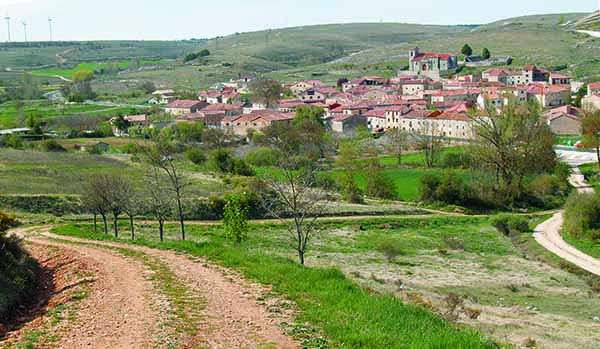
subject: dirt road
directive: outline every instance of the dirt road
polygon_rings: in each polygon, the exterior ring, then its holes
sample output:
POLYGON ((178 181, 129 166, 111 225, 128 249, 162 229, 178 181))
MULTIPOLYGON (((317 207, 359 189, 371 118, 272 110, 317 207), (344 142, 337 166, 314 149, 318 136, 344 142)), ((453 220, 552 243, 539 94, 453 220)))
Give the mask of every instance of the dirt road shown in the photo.
MULTIPOLYGON (((17 232, 29 242, 68 250, 91 262, 97 270, 97 280, 78 313, 75 323, 67 332, 61 333, 58 348, 157 348, 158 339, 173 332, 158 325, 162 313, 168 312, 171 318, 179 313, 170 308, 165 311, 165 295, 160 295, 160 288, 147 276, 152 273, 145 264, 125 256, 121 251, 128 251, 163 263, 177 280, 185 284, 187 291, 202 299, 202 306, 197 309, 183 309, 184 316, 193 312, 199 312, 201 319, 193 335, 184 342, 179 342, 177 347, 230 348, 298 348, 297 343, 282 330, 281 323, 293 323, 293 311, 280 305, 286 301, 272 297, 265 297, 269 289, 247 282, 237 274, 222 268, 169 251, 162 251, 124 244, 99 242, 54 235, 49 232, 50 227, 41 227, 17 232)), ((163 339, 161 343, 170 342, 163 339)))
MULTIPOLYGON (((539 225, 535 230, 534 236, 537 242, 545 248, 563 259, 589 272, 600 276, 600 260, 594 258, 578 250, 564 241, 561 235, 561 231, 564 221, 563 216, 564 212, 559 212, 550 219, 539 225)), ((585 193, 593 193, 594 189, 587 184, 584 177, 577 167, 569 179, 570 183, 580 192, 585 193)))

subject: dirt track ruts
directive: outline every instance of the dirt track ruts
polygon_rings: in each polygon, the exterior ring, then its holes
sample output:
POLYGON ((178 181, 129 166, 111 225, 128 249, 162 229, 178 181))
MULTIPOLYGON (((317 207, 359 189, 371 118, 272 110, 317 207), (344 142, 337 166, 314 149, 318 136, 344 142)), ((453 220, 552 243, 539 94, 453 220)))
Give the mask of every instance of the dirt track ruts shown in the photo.
MULTIPOLYGON (((207 348, 298 348, 298 344, 281 329, 280 322, 293 322, 293 314, 284 310, 275 314, 268 311, 268 302, 279 302, 275 297, 264 301, 264 295, 269 289, 246 281, 237 274, 220 267, 173 252, 117 243, 102 242, 55 235, 49 232, 50 226, 32 229, 36 234, 26 238, 33 242, 71 249, 101 264, 100 291, 90 295, 77 320, 77 328, 63 337, 61 348, 151 348, 156 334, 154 326, 156 317, 147 301, 153 297, 148 293, 151 287, 143 277, 143 266, 105 248, 119 248, 143 253, 166 264, 170 270, 194 292, 198 293, 205 301, 202 323, 192 344, 207 348)), ((188 347, 184 342, 182 347, 188 347)))

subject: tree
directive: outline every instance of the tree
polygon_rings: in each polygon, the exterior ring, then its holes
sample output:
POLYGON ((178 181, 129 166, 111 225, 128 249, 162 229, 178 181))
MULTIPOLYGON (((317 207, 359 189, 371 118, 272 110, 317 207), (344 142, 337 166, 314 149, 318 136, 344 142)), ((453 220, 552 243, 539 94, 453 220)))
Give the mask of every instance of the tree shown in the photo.
POLYGON ((575 100, 573 101, 573 105, 580 108, 582 107, 582 100, 588 93, 588 86, 586 85, 584 85, 577 91, 575 100))
POLYGON ((409 144, 409 134, 405 131, 400 128, 388 130, 387 135, 389 140, 387 146, 389 152, 395 155, 397 162, 398 167, 401 167, 402 165, 403 152, 408 148, 409 144))
POLYGON ((295 157, 285 153, 278 167, 282 171, 278 179, 273 176, 266 176, 262 181, 266 189, 263 193, 262 203, 267 211, 274 217, 278 218, 286 225, 288 233, 292 236, 295 249, 298 255, 300 264, 305 265, 305 256, 310 242, 317 232, 317 221, 323 213, 324 209, 325 192, 315 186, 317 167, 313 164, 306 166, 295 157), (292 221, 289 224, 288 218, 292 221))
POLYGON ((224 208, 223 217, 223 224, 226 236, 235 241, 236 244, 241 244, 247 237, 249 228, 248 223, 248 208, 242 198, 237 194, 232 194, 228 198, 224 208))
POLYGON ((72 81, 70 85, 66 85, 63 89, 63 93, 68 96, 68 99, 73 102, 82 102, 86 100, 96 98, 96 95, 93 90, 91 86, 91 82, 94 77, 94 72, 87 70, 81 70, 73 73, 72 81))
POLYGON ((550 172, 556 167, 556 155, 553 148, 554 138, 551 131, 541 116, 539 106, 534 104, 517 106, 511 103, 499 115, 494 106, 488 106, 487 111, 489 116, 484 118, 474 118, 474 128, 475 138, 470 149, 471 156, 475 165, 491 172, 495 175, 495 191, 507 195, 507 199, 515 199, 523 193, 523 182, 526 175, 550 172))
POLYGON ((491 53, 488 48, 484 48, 482 52, 482 58, 486 60, 490 59, 491 57, 491 53))
POLYGON ((119 191, 123 190, 130 193, 130 188, 123 189, 120 184, 121 180, 118 175, 100 174, 91 177, 84 185, 84 190, 83 194, 85 206, 94 213, 94 225, 96 230, 96 214, 101 215, 104 225, 104 233, 108 235, 108 228, 107 217, 109 213, 113 214, 115 226, 114 228, 115 236, 118 236, 118 217, 122 211, 123 203, 119 191))
POLYGON ((157 167, 152 167, 148 172, 146 179, 147 188, 149 189, 149 194, 147 202, 145 204, 147 211, 157 220, 159 227, 159 233, 160 241, 164 242, 164 226, 165 222, 171 214, 173 205, 171 196, 168 190, 168 179, 164 178, 164 176, 157 167))
POLYGON ((252 95, 253 101, 264 104, 268 108, 273 107, 279 100, 282 93, 282 86, 278 81, 270 79, 266 79, 262 80, 257 80, 251 83, 250 88, 252 95))
POLYGON ((426 121, 417 132, 417 140, 419 149, 423 150, 425 163, 427 167, 432 168, 438 163, 442 146, 442 135, 437 124, 430 121, 426 121))
POLYGON ((362 193, 355 180, 357 173, 362 169, 362 164, 360 160, 362 153, 359 140, 348 140, 340 144, 336 165, 343 169, 341 180, 341 189, 345 200, 352 203, 363 203, 363 198, 362 193))
POLYGON ((590 148, 594 148, 599 159, 598 164, 600 167, 600 110, 595 112, 588 113, 583 117, 581 128, 582 128, 583 142, 584 146, 590 148))
POLYGON ((461 52, 462 54, 468 57, 472 55, 473 53, 473 51, 469 44, 466 44, 462 47, 461 52))
POLYGON ((340 89, 342 89, 344 84, 345 84, 350 81, 346 78, 339 78, 337 81, 336 86, 340 89))
POLYGON ((183 198, 185 189, 188 185, 187 181, 179 169, 176 162, 174 145, 170 142, 162 137, 157 137, 152 145, 148 147, 142 147, 142 152, 146 162, 156 169, 160 170, 167 176, 169 184, 169 190, 174 197, 176 205, 180 225, 182 241, 186 239, 184 218, 183 198))

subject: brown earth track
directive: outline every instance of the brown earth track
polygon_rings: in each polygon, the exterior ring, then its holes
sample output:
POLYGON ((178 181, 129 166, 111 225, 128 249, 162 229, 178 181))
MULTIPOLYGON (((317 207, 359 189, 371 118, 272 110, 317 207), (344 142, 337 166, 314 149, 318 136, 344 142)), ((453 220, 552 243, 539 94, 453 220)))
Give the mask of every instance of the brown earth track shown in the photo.
POLYGON ((88 297, 83 301, 73 325, 61 333, 57 348, 151 348, 157 345, 156 339, 160 334, 156 324, 161 314, 155 314, 152 305, 159 301, 160 295, 152 295, 152 284, 143 276, 148 272, 142 264, 113 250, 120 249, 138 252, 164 263, 189 289, 206 301, 202 313, 203 319, 193 340, 180 345, 185 348, 299 348, 298 344, 284 333, 281 324, 293 322, 293 306, 280 307, 282 300, 267 296, 268 288, 248 282, 236 273, 220 267, 170 251, 165 251, 124 244, 92 241, 55 235, 49 232, 49 226, 17 231, 28 243, 60 249, 73 255, 94 270, 96 280, 88 297))

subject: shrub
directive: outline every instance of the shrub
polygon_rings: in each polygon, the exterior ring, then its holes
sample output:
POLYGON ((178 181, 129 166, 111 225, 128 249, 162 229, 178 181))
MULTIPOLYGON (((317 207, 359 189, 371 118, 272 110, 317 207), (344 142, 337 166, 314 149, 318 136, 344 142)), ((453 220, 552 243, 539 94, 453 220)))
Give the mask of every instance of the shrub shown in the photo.
POLYGON ((210 163, 211 168, 219 172, 226 174, 234 174, 244 176, 250 176, 254 175, 254 172, 250 166, 243 160, 235 157, 228 151, 224 149, 217 149, 212 153, 210 163))
POLYGON ((441 166, 447 168, 469 168, 471 163, 471 157, 468 153, 462 152, 457 153, 453 152, 448 152, 443 155, 441 162, 441 166))
POLYGON ((420 185, 420 197, 421 201, 426 202, 435 202, 437 199, 436 192, 440 184, 440 179, 438 176, 427 174, 421 178, 420 185))
POLYGON ((355 180, 351 178, 344 177, 341 181, 341 189, 342 195, 345 201, 352 203, 360 204, 364 202, 363 193, 361 189, 358 186, 355 180))
POLYGON ((568 199, 565 206, 564 220, 565 219, 564 229, 570 234, 577 237, 591 237, 597 234, 594 232, 600 228, 600 200, 596 194, 587 194, 573 193, 568 199))
POLYGON ((392 200, 397 198, 396 188, 393 180, 388 176, 384 173, 379 171, 372 174, 367 177, 367 194, 370 196, 379 198, 392 200))
POLYGON ((398 256, 406 253, 403 251, 399 242, 393 239, 385 239, 380 242, 376 248, 379 252, 383 253, 390 262, 394 260, 398 256))
POLYGON ((508 237, 524 233, 529 231, 529 222, 527 218, 521 216, 503 215, 499 215, 494 217, 493 216, 491 223, 499 232, 508 237))
POLYGON ((186 159, 197 165, 201 165, 205 163, 207 159, 204 153, 204 152, 197 148, 191 148, 186 151, 185 154, 186 159))
POLYGON ((429 175, 422 177, 421 182, 421 200, 424 202, 441 202, 450 205, 462 205, 468 200, 466 186, 463 180, 453 173, 447 173, 441 179, 439 176, 429 175))
POLYGON ((246 162, 252 165, 257 166, 275 166, 278 162, 281 156, 277 150, 267 147, 261 147, 254 149, 248 153, 245 157, 246 162))
POLYGON ((249 228, 248 223, 248 210, 246 203, 240 195, 233 194, 228 198, 224 208, 223 217, 223 225, 226 236, 230 239, 234 240, 236 244, 240 244, 247 239, 248 232, 249 228))
POLYGON ((55 140, 45 140, 40 145, 42 150, 48 152, 66 152, 67 150, 55 140))

